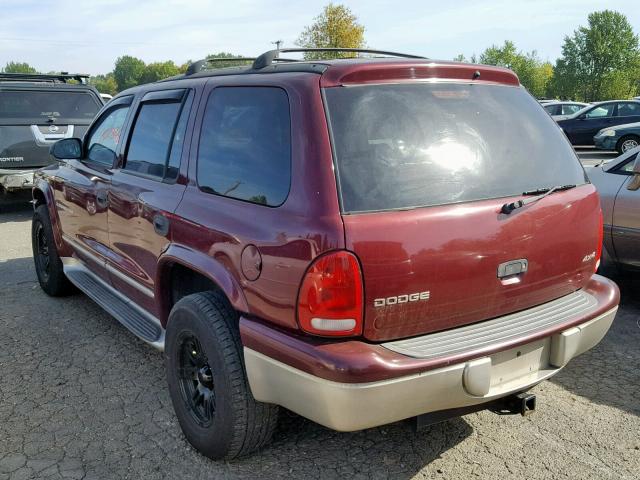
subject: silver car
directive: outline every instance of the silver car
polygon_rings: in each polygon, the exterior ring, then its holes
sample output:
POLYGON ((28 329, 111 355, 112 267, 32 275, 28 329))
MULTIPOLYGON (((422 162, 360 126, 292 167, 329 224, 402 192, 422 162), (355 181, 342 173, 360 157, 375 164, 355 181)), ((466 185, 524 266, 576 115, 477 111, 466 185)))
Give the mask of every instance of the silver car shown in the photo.
POLYGON ((635 267, 640 267, 640 148, 636 148, 625 153, 610 162, 586 168, 589 178, 599 191, 604 219, 604 245, 610 257, 619 265, 635 267))

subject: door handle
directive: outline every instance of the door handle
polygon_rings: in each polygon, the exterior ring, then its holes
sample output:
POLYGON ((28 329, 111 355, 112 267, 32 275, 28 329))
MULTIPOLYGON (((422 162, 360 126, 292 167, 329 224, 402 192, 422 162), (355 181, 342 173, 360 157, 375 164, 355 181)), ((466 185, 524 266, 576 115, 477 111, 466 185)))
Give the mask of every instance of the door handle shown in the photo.
POLYGON ((101 190, 97 192, 96 197, 96 202, 98 206, 102 208, 106 208, 108 204, 108 198, 107 191, 105 190, 101 190))
POLYGON ((153 224, 155 232, 159 235, 164 236, 168 235, 169 227, 169 221, 165 216, 160 214, 156 214, 153 218, 153 224))

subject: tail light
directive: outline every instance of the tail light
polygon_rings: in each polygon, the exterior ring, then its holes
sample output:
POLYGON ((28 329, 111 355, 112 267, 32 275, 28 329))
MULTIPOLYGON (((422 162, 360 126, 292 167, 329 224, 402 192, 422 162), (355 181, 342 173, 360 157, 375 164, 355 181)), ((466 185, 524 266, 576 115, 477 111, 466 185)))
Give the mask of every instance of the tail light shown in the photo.
POLYGON ((597 271, 600 265, 601 261, 603 247, 604 233, 603 211, 600 208, 599 221, 598 242, 597 246, 596 257, 595 271, 597 271))
POLYGON ((363 326, 363 289, 362 276, 358 260, 352 253, 345 251, 335 251, 322 256, 315 260, 307 271, 300 287, 297 310, 300 327, 306 332, 318 335, 329 336, 346 336, 361 335, 363 326))

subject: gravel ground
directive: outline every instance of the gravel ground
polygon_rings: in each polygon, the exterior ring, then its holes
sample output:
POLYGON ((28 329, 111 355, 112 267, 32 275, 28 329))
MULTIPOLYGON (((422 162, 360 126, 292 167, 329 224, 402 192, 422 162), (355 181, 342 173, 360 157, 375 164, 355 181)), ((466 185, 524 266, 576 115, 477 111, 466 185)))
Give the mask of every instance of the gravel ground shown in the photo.
POLYGON ((538 397, 538 411, 529 417, 501 416, 483 411, 415 432, 404 422, 351 434, 333 432, 294 415, 283 415, 272 445, 250 458, 228 463, 210 461, 196 453, 183 438, 172 409, 165 383, 162 355, 135 338, 81 293, 64 299, 50 299, 38 288, 32 264, 29 239, 31 210, 16 206, 0 214, 0 480, 39 478, 136 478, 204 479, 209 478, 440 478, 544 478, 637 479, 640 471, 640 323, 640 279, 610 271, 623 290, 623 305, 611 331, 599 346, 575 360, 557 376, 533 389, 538 397))

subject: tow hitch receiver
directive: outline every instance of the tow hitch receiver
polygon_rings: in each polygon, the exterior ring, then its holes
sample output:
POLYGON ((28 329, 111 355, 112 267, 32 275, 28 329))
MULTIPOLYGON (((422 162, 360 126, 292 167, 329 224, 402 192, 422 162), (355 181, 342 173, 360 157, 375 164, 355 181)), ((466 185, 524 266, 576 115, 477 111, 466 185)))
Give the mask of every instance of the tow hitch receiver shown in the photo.
POLYGON ((433 412, 416 416, 411 419, 413 426, 416 431, 420 430, 425 427, 445 421, 449 419, 484 410, 489 410, 500 415, 521 414, 523 417, 533 413, 536 407, 536 397, 534 394, 522 393, 512 395, 484 404, 480 404, 467 407, 457 408, 433 412))
POLYGON ((535 394, 522 393, 513 395, 504 398, 502 402, 491 410, 500 415, 511 414, 521 414, 522 416, 526 416, 534 412, 536 407, 536 398, 535 394))

